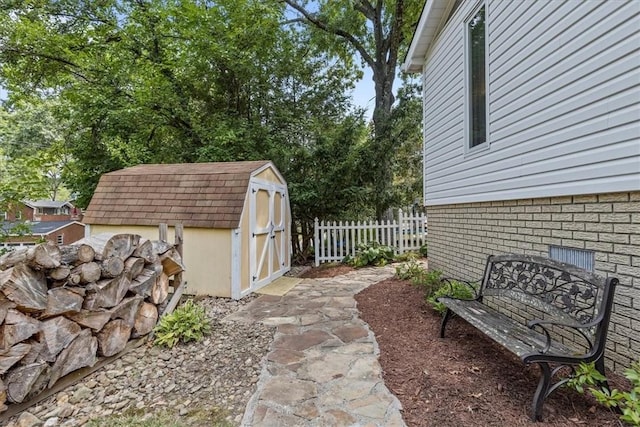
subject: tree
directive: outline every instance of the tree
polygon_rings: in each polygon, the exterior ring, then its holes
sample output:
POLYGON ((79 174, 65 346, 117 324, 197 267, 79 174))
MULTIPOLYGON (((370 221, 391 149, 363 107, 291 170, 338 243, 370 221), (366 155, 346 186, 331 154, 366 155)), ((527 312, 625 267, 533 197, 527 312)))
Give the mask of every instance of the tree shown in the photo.
POLYGON ((29 188, 30 192, 38 194, 43 198, 54 200, 60 197, 62 191, 63 198, 69 195, 63 185, 62 175, 70 158, 69 152, 66 146, 66 137, 70 124, 55 115, 59 105, 54 99, 33 100, 31 103, 17 102, 10 110, 6 107, 0 107, 0 146, 5 154, 5 162, 11 171, 3 179, 4 183, 10 176, 13 181, 19 177, 21 181, 20 187, 29 188))
POLYGON ((318 1, 298 0, 284 0, 286 4, 299 14, 300 18, 314 33, 319 44, 348 63, 350 54, 357 53, 361 59, 372 71, 375 90, 375 105, 373 113, 373 127, 374 135, 372 146, 367 155, 372 162, 369 175, 369 181, 373 188, 372 196, 376 211, 376 216, 380 218, 393 199, 392 192, 392 155, 394 147, 390 133, 390 118, 394 102, 393 85, 397 73, 398 59, 411 35, 424 1, 386 0, 322 0, 318 1))

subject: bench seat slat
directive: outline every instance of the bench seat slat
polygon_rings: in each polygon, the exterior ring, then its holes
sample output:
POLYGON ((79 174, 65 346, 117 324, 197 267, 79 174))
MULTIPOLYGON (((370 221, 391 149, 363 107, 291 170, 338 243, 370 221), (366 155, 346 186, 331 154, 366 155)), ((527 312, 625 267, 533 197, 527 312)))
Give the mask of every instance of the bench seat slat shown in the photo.
MULTIPOLYGON (((444 297, 440 297, 439 301, 486 335, 522 359, 526 355, 532 353, 539 353, 546 347, 546 336, 525 326, 479 302, 474 300, 460 300, 444 297)), ((575 354, 576 351, 552 339, 552 344, 548 353, 568 355, 575 354)))

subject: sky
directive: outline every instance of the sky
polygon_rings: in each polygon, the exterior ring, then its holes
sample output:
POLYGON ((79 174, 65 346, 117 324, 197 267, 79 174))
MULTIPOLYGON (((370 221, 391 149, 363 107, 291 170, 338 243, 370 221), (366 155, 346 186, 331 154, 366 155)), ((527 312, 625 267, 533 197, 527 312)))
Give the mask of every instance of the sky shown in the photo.
POLYGON ((374 99, 375 95, 374 83, 372 79, 372 72, 369 67, 365 67, 363 71, 364 72, 363 79, 356 83, 355 88, 352 93, 354 104, 359 107, 367 109, 365 116, 370 119, 372 116, 375 103, 374 99))

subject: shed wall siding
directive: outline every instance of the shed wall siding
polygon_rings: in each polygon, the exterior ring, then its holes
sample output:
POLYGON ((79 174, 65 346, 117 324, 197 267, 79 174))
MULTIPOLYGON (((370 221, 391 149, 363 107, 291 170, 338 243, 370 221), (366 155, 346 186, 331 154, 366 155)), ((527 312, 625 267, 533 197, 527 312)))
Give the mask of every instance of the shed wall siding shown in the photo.
POLYGON ((610 367, 621 372, 640 357, 640 192, 631 192, 514 200, 444 205, 427 207, 429 232, 427 238, 429 253, 429 268, 443 271, 446 276, 477 282, 482 275, 487 256, 492 254, 515 253, 547 256, 552 245, 595 251, 595 272, 604 276, 613 275, 621 281, 615 292, 614 307, 607 343, 607 359, 610 367))
POLYGON ((425 205, 431 205, 639 190, 640 186, 640 1, 556 1, 516 2, 508 0, 486 0, 489 47, 489 150, 464 154, 464 20, 472 11, 477 2, 463 2, 439 35, 428 55, 424 69, 425 205))
MULTIPOLYGON (((184 228, 184 234, 183 260, 186 268, 183 278, 187 281, 186 293, 198 295, 213 295, 231 298, 231 229, 184 228)), ((114 226, 94 224, 89 228, 92 235, 103 233, 128 233, 137 234, 145 238, 154 240, 158 239, 158 228, 149 226, 114 226)), ((169 227, 168 237, 170 242, 173 242, 174 231, 173 227, 169 227)))

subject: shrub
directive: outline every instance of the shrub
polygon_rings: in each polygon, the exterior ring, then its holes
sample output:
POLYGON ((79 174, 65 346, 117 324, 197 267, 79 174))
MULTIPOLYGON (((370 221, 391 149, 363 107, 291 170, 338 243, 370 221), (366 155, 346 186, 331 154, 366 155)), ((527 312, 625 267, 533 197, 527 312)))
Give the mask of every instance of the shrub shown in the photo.
POLYGON ((348 256, 344 258, 343 262, 357 268, 370 265, 379 266, 383 266, 393 261, 394 259, 394 249, 390 246, 382 245, 377 242, 370 242, 370 243, 358 245, 356 248, 356 253, 354 257, 348 256))
POLYGON ((154 329, 155 336, 154 345, 163 345, 172 348, 180 341, 184 343, 201 340, 210 330, 210 324, 203 307, 199 306, 190 299, 171 313, 163 316, 158 324, 154 329))
POLYGON ((633 426, 640 426, 640 360, 624 371, 624 375, 631 383, 631 391, 620 391, 616 389, 610 390, 604 386, 600 389, 595 388, 596 385, 606 380, 606 379, 595 367, 594 363, 581 363, 576 370, 572 379, 567 382, 567 385, 581 393, 584 393, 586 387, 591 394, 595 397, 598 402, 609 408, 617 408, 621 411, 620 420, 625 422, 633 426))
POLYGON ((433 306, 434 310, 442 314, 446 309, 444 304, 435 300, 439 297, 448 296, 459 299, 471 299, 475 298, 475 290, 477 286, 476 284, 469 284, 454 280, 448 280, 427 298, 427 302, 433 306))
POLYGON ((442 283, 442 272, 438 270, 428 270, 422 269, 421 271, 417 271, 415 275, 411 279, 412 285, 422 288, 425 293, 425 299, 432 295, 434 291, 440 287, 442 283))
POLYGON ((422 273, 425 270, 422 264, 418 263, 415 257, 415 253, 414 256, 396 267, 395 269, 396 271, 395 276, 401 280, 411 280, 415 276, 422 273))
POLYGON ((419 254, 423 257, 427 257, 428 254, 427 245, 425 242, 419 249, 419 254))
POLYGON ((415 252, 406 252, 401 254, 395 255, 394 260, 396 262, 408 263, 409 262, 415 261, 419 258, 419 254, 415 252))

